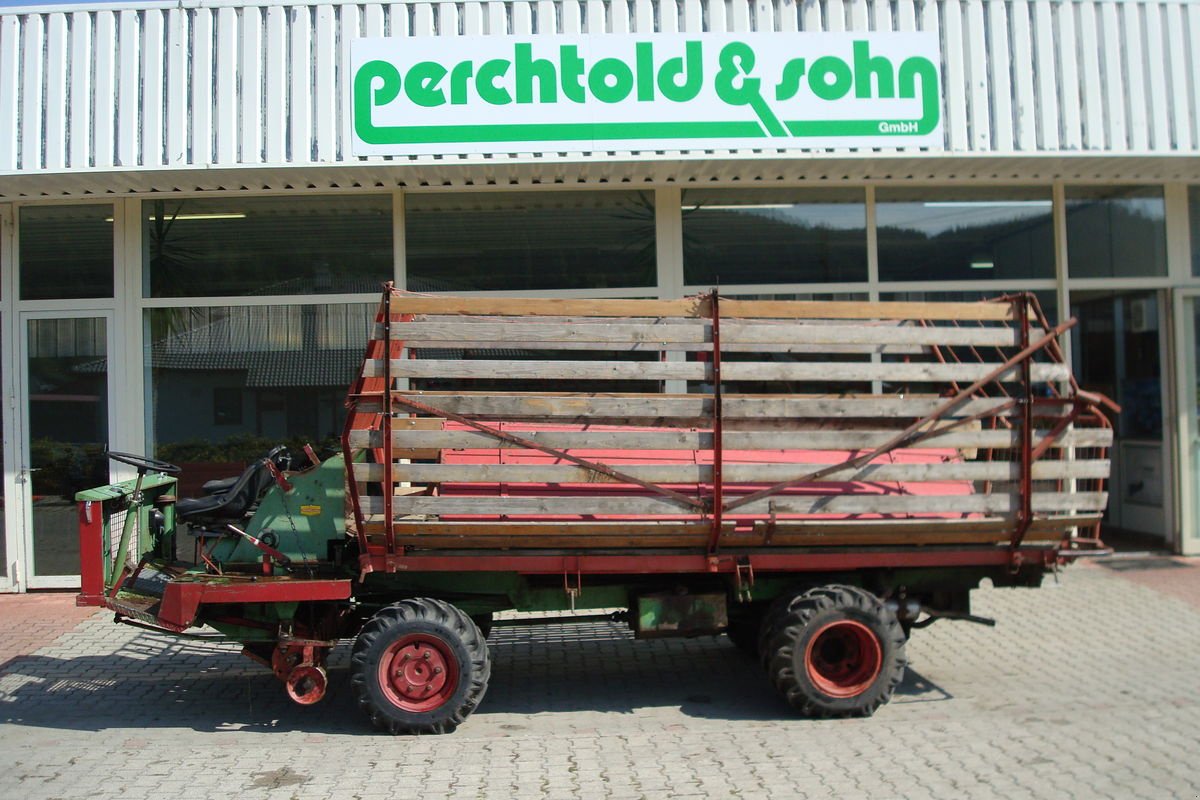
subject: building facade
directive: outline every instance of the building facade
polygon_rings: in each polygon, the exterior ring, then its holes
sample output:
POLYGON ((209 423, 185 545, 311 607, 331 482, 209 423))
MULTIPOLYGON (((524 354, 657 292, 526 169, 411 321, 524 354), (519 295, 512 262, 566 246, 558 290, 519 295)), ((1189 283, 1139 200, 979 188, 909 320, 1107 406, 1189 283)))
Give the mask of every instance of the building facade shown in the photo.
MULTIPOLYGON (((74 490, 124 475, 101 456, 103 448, 153 455, 185 466, 184 495, 282 440, 330 444, 341 427, 343 392, 355 368, 381 282, 421 291, 576 297, 676 297, 720 286, 725 295, 811 299, 967 299, 1033 290, 1052 319, 1080 318, 1068 344, 1080 382, 1120 402, 1108 524, 1180 553, 1200 553, 1200 379, 1200 1, 1172 0, 538 0, 366 3, 181 1, 0 8, 0 348, 2 352, 4 463, 0 590, 77 586, 74 490), (611 43, 750 42, 867 42, 875 48, 912 31, 922 33, 936 67, 935 126, 922 140, 688 140, 647 141, 511 141, 506 147, 370 146, 355 93, 366 40, 395 52, 444 53, 448 63, 464 64, 499 38, 603 49, 611 43)), ((492 62, 402 78, 411 103, 465 105, 468 89, 486 96, 505 80, 478 76, 492 62)), ((577 88, 616 100, 656 89, 609 60, 606 74, 577 88)), ((523 112, 519 86, 471 126, 501 129, 523 112)), ((565 66, 529 84, 529 91, 572 93, 565 66)), ((896 87, 876 69, 862 94, 905 91, 903 67, 896 87)), ((361 97, 387 100, 383 82, 367 79, 361 97)), ((753 65, 739 63, 729 87, 744 87, 753 65)), ((825 61, 829 84, 813 92, 837 91, 840 73, 825 61)))

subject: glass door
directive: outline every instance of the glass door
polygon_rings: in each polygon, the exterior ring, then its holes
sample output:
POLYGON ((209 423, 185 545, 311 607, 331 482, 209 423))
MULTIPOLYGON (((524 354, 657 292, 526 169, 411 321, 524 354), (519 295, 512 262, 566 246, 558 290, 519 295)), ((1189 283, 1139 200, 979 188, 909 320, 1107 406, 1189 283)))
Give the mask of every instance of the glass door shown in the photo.
POLYGON ((31 588, 69 588, 79 586, 78 522, 74 496, 77 491, 109 482, 109 464, 104 454, 112 425, 111 383, 109 379, 109 354, 113 351, 111 311, 77 312, 48 311, 23 313, 20 317, 22 379, 21 384, 22 437, 21 462, 17 477, 23 508, 26 584, 31 588))

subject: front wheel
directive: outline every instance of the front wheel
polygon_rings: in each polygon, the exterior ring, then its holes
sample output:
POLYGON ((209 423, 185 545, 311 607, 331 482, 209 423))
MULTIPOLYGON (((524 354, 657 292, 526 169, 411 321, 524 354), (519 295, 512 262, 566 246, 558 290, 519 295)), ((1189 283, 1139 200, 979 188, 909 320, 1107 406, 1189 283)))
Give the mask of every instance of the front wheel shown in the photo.
POLYGON ((868 716, 889 700, 902 679, 907 663, 904 632, 895 616, 877 597, 857 587, 831 586, 811 590, 794 598, 774 617, 771 630, 765 633, 764 657, 771 680, 792 706, 806 716, 821 717, 868 716))
POLYGON ((355 642, 351 659, 351 685, 359 706, 367 712, 376 726, 393 734, 450 733, 472 713, 484 695, 490 675, 490 657, 482 634, 468 615, 447 602, 428 598, 405 600, 382 609, 364 625, 355 642))

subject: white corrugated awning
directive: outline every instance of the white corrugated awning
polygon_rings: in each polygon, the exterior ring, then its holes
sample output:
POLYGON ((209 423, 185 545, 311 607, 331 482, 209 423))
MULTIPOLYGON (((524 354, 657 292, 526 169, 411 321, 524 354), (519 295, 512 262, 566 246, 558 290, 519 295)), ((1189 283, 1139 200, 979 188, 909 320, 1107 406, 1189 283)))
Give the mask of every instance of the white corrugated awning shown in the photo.
POLYGON ((263 192, 445 188, 574 186, 691 185, 732 184, 742 186, 825 185, 844 182, 953 183, 1046 183, 1058 180, 1070 182, 1200 182, 1200 156, 1128 155, 1008 155, 963 157, 938 154, 842 154, 810 153, 729 157, 708 153, 681 155, 612 155, 608 157, 548 156, 537 161, 469 158, 413 159, 345 165, 290 167, 249 166, 200 169, 73 170, 0 174, 0 200, 211 192, 263 192))

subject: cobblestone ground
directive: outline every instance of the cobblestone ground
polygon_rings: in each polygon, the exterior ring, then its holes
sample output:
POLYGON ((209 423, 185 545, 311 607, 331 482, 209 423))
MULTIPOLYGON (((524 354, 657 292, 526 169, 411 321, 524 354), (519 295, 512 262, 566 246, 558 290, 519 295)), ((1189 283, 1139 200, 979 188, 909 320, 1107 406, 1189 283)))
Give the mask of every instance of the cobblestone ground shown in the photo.
MULTIPOLYGON (((270 676, 226 645, 168 640, 93 616, 35 651, 0 663, 0 798, 397 798, 926 797, 1200 798, 1200 562, 1175 559, 1071 567, 1058 584, 1039 591, 982 589, 975 594, 975 612, 999 619, 997 629, 944 621, 916 634, 909 647, 912 670, 893 702, 867 720, 807 721, 791 717, 756 666, 722 638, 636 642, 616 625, 594 623, 533 629, 498 629, 491 643, 495 663, 491 688, 480 709, 451 737, 394 738, 373 734, 349 697, 346 648, 334 653, 331 694, 316 708, 294 707, 270 676)), ((0 616, 22 613, 18 600, 2 598, 0 616)))

